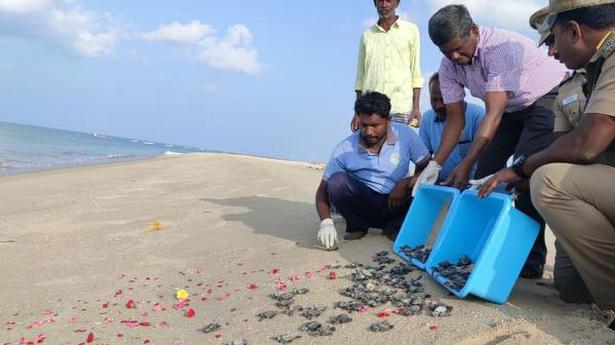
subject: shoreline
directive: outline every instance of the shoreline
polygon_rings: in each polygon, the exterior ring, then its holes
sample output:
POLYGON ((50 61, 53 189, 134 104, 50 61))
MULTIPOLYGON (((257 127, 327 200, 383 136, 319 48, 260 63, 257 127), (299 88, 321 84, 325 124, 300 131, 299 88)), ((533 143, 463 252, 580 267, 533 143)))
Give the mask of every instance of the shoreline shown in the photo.
POLYGON ((170 154, 165 153, 154 155, 129 158, 118 158, 114 160, 105 161, 82 164, 65 165, 41 169, 28 169, 24 170, 20 169, 14 172, 8 172, 12 169, 4 165, 0 162, 0 179, 8 177, 20 176, 59 171, 70 170, 92 167, 114 165, 135 162, 169 158, 190 155, 213 154, 236 156, 241 157, 261 159, 280 162, 303 164, 318 166, 323 166, 325 162, 316 162, 290 159, 252 154, 216 151, 202 151, 200 152, 174 153, 170 154))

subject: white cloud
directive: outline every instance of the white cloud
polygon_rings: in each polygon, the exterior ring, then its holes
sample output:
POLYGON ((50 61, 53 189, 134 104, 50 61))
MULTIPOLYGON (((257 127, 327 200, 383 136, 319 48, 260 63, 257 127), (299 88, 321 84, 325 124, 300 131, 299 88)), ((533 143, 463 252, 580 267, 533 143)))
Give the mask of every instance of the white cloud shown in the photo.
POLYGON ((64 47, 79 55, 90 57, 100 57, 110 55, 113 51, 120 38, 119 30, 114 28, 109 15, 105 13, 93 12, 82 9, 75 0, 0 0, 0 30, 0 35, 7 37, 19 38, 54 46, 64 47))
POLYGON ((202 50, 198 55, 197 59, 205 62, 213 68, 236 71, 251 74, 257 74, 262 72, 262 67, 258 60, 258 53, 255 49, 251 47, 252 35, 248 28, 243 25, 235 25, 228 29, 226 36, 224 38, 208 37, 199 43, 202 50))
POLYGON ((203 62, 213 68, 255 75, 261 73, 263 68, 258 59, 258 52, 252 45, 253 36, 248 27, 240 24, 231 26, 227 31, 225 35, 221 37, 217 35, 217 31, 212 27, 199 21, 184 24, 178 22, 160 25, 158 29, 137 35, 142 39, 148 41, 161 41, 187 45, 192 45, 194 60, 203 62))
POLYGON ((141 38, 148 41, 165 41, 181 43, 195 43, 206 37, 207 35, 215 33, 215 30, 210 26, 195 20, 188 24, 183 24, 176 22, 166 25, 162 25, 156 30, 141 34, 141 38))
POLYGON ((13 13, 18 14, 24 14, 28 13, 42 10, 48 8, 51 4, 52 0, 0 0, 0 11, 13 13))
POLYGON ((429 17, 441 7, 451 4, 463 3, 468 9, 473 18, 478 24, 495 26, 501 28, 513 30, 527 33, 532 31, 529 25, 529 17, 537 10, 546 5, 546 1, 528 0, 518 0, 506 2, 490 0, 467 0, 462 2, 458 1, 442 0, 425 0, 431 9, 429 17))

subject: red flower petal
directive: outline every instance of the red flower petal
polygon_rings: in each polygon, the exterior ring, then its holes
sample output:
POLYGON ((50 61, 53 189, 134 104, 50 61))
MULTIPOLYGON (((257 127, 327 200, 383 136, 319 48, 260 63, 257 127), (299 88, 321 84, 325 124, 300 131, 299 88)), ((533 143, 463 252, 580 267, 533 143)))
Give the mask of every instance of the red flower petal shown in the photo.
POLYGON ((305 275, 308 279, 311 279, 313 275, 313 273, 311 272, 306 272, 305 275))
POLYGON ((92 343, 94 340, 94 335, 91 331, 86 338, 86 343, 92 343))
POLYGON ((185 316, 188 318, 191 318, 195 316, 196 315, 196 311, 192 308, 191 308, 186 312, 185 316))
POLYGON ((432 324, 431 326, 430 324, 430 329, 433 330, 437 330, 438 326, 437 324, 432 324))
POLYGON ((131 309, 136 308, 136 306, 135 302, 131 299, 129 300, 128 300, 126 304, 125 303, 126 308, 131 309))
POLYGON ((269 273, 269 274, 274 275, 278 273, 279 273, 280 270, 277 268, 272 268, 270 272, 269 273))
POLYGON ((337 273, 335 271, 331 271, 329 274, 329 279, 334 280, 338 279, 337 278, 337 273))
POLYGON ((259 286, 255 283, 250 283, 248 287, 248 289, 253 290, 257 290, 259 286))
POLYGON ((148 327, 152 324, 150 322, 146 321, 143 321, 139 322, 139 325, 144 327, 148 327))
POLYGON ((387 318, 391 315, 389 311, 385 310, 378 312, 377 315, 379 318, 387 318))

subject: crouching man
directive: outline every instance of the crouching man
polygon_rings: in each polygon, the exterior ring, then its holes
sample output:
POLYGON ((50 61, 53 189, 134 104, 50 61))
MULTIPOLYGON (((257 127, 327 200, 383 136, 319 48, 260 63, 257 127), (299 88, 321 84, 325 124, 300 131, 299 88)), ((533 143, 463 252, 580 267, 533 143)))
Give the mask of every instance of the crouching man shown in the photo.
MULTIPOLYGON (((588 0, 550 0, 549 13, 541 29, 545 33, 548 29, 553 36, 553 48, 558 54, 560 60, 570 69, 577 70, 583 68, 587 73, 587 82, 583 89, 587 101, 579 124, 546 149, 528 157, 520 157, 510 169, 501 170, 481 188, 480 195, 487 195, 498 183, 517 183, 531 177, 532 202, 550 226, 561 245, 568 254, 595 303, 603 309, 615 309, 615 192, 615 169, 606 157, 615 153, 615 0, 592 1, 588 0)), ((610 327, 615 329, 615 321, 610 327)))
POLYGON ((346 240, 354 240, 364 237, 370 227, 383 229, 383 233, 391 240, 395 239, 410 205, 412 188, 415 181, 414 177, 408 175, 410 162, 416 165, 415 171, 417 174, 424 169, 430 158, 429 152, 416 133, 407 126, 392 123, 389 116, 391 107, 389 97, 377 92, 369 92, 358 98, 355 103, 355 111, 359 120, 359 129, 340 143, 334 150, 316 194, 316 209, 321 221, 318 239, 328 249, 334 249, 338 243, 338 236, 331 217, 331 205, 346 219, 346 240))

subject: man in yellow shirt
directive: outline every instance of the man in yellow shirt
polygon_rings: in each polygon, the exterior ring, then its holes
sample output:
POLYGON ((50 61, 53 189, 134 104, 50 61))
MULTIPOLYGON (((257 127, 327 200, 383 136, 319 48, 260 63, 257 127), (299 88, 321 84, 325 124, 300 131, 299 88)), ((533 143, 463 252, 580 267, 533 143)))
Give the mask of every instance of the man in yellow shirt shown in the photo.
MULTIPOLYGON (((396 10, 401 0, 373 0, 379 16, 378 22, 363 33, 360 43, 355 90, 358 97, 365 92, 376 91, 387 95, 391 101, 391 121, 418 126, 421 114, 420 107, 420 93, 423 82, 420 66, 420 41, 419 30, 415 24, 402 20, 396 14, 396 10)), ((358 118, 355 114, 351 123, 351 130, 355 132, 358 128, 358 118)))

